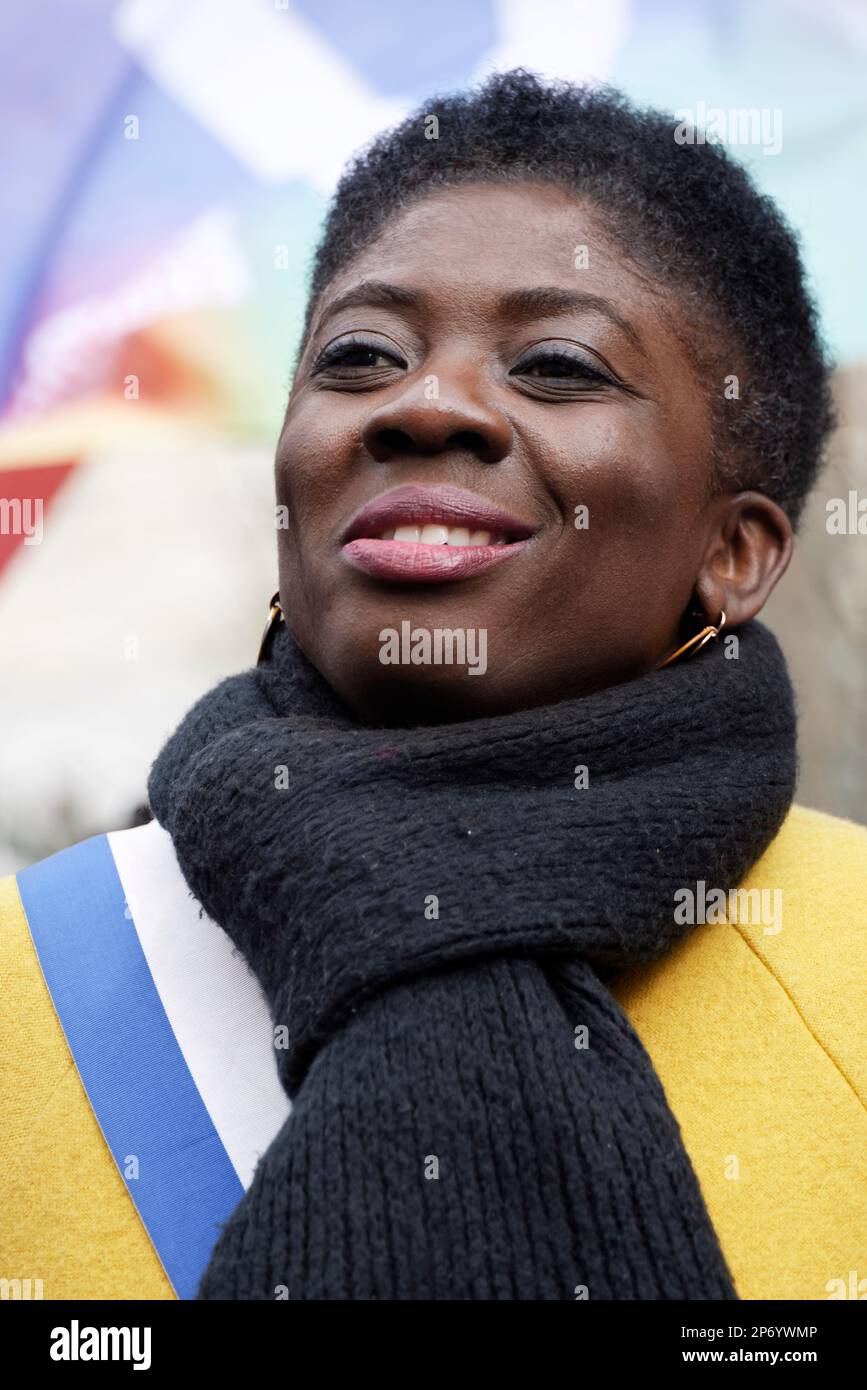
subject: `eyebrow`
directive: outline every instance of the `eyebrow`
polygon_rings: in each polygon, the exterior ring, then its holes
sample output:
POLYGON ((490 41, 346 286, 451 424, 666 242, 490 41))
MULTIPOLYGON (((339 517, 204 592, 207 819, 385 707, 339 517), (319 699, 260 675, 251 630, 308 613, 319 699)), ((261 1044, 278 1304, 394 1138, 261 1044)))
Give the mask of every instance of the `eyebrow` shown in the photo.
POLYGON ((317 324, 317 329, 329 318, 345 309, 357 307, 400 308, 420 308, 421 296, 414 291, 379 280, 365 280, 334 298, 323 310, 317 324))
POLYGON ((624 333, 638 350, 644 354, 645 350, 640 336, 630 321, 618 312, 608 299, 585 291, 571 290, 557 286, 540 286, 509 292, 500 300, 500 308, 505 313, 521 319, 533 319, 579 312, 598 314, 608 319, 624 333))
MULTIPOLYGON (((499 300, 498 307, 501 314, 525 320, 557 316, 575 312, 594 313, 605 317, 622 331, 642 354, 646 356, 646 349, 635 327, 616 310, 609 300, 585 291, 571 290, 557 286, 538 286, 508 292, 499 300)), ((421 307, 422 296, 415 291, 383 281, 370 279, 363 281, 339 295, 326 306, 318 322, 317 329, 329 318, 345 309, 359 307, 417 309, 421 307)))

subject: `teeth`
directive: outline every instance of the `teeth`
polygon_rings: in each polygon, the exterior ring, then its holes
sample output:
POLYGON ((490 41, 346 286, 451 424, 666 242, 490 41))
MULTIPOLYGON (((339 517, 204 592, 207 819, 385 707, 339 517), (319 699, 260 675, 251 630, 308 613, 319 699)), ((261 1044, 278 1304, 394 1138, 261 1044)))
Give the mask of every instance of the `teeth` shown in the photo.
POLYGON ((478 530, 470 532, 469 528, 456 526, 452 527, 437 523, 427 523, 423 525, 404 525, 384 530, 378 538, 384 540, 407 541, 431 545, 466 546, 487 546, 492 544, 501 546, 509 543, 505 537, 498 537, 492 541, 492 532, 485 530, 478 530))
POLYGON ((427 524, 422 527, 420 537, 421 543, 426 544, 443 545, 448 543, 449 535, 449 530, 446 526, 437 524, 427 524))

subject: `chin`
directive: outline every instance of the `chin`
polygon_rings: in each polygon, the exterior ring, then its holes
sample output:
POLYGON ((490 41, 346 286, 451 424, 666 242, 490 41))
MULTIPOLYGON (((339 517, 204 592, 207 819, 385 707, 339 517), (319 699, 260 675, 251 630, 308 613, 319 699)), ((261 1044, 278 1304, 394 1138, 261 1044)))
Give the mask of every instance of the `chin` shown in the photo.
POLYGON ((447 722, 483 716, 505 707, 494 658, 500 647, 494 636, 503 629, 497 613, 480 613, 480 605, 455 596, 458 601, 445 602, 443 597, 364 594, 347 603, 309 605, 289 618, 295 640, 353 714, 368 723, 396 725, 447 722), (319 621, 312 621, 312 613, 319 612, 319 621), (490 626, 483 618, 495 619, 490 626))

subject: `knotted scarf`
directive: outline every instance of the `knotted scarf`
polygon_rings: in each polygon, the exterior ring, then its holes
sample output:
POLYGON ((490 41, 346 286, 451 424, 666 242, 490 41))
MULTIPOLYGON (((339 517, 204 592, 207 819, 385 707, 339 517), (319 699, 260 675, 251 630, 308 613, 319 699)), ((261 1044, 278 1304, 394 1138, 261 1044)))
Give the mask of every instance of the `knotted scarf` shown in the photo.
POLYGON ((663 954, 692 928, 676 922, 675 894, 686 887, 735 888, 780 828, 792 799, 795 771, 793 702, 784 660, 773 635, 754 621, 740 630, 738 654, 712 646, 694 658, 590 696, 513 714, 424 727, 372 728, 355 721, 283 627, 265 664, 224 681, 195 705, 158 755, 148 784, 153 812, 171 836, 189 889, 229 936, 259 980, 274 1020, 275 1062, 293 1107, 219 1238, 199 1290, 200 1299, 400 1300, 732 1299, 737 1297, 688 1156, 649 1056, 604 982, 616 970, 663 954))

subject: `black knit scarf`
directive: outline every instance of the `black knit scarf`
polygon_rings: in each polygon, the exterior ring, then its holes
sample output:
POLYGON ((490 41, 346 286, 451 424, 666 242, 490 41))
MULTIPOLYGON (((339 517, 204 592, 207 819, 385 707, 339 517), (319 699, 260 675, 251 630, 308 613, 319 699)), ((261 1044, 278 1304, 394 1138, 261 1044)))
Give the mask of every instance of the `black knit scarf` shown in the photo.
POLYGON ((647 1053, 603 981, 612 971, 663 953, 690 929, 674 922, 677 889, 736 887, 778 831, 792 799, 795 771, 793 700, 783 657, 770 632, 754 622, 740 630, 737 660, 712 646, 697 657, 589 697, 505 716, 409 729, 375 729, 355 723, 282 627, 267 664, 222 682, 189 712, 154 764, 148 789, 156 818, 170 833, 189 888, 241 951, 262 985, 275 1025, 275 1062, 294 1107, 216 1245, 198 1294, 203 1299, 731 1299, 737 1297, 678 1128, 647 1053))

